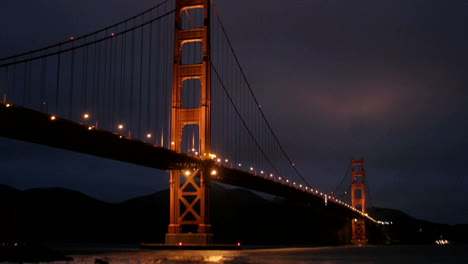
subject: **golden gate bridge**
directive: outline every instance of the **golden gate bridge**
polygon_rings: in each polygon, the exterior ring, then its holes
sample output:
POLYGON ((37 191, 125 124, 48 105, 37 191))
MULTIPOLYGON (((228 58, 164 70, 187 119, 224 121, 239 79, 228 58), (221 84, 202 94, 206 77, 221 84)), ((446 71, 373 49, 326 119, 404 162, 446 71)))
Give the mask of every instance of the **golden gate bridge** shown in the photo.
POLYGON ((364 160, 354 160, 351 164, 352 170, 351 199, 348 203, 322 191, 308 183, 283 148, 268 121, 241 66, 213 2, 209 0, 165 0, 144 12, 94 32, 81 36, 73 36, 60 43, 0 59, 0 136, 8 137, 170 171, 171 209, 166 244, 205 245, 214 243, 210 220, 210 184, 214 181, 290 198, 304 199, 340 212, 352 220, 353 243, 366 243, 365 221, 380 223, 366 213, 364 160))

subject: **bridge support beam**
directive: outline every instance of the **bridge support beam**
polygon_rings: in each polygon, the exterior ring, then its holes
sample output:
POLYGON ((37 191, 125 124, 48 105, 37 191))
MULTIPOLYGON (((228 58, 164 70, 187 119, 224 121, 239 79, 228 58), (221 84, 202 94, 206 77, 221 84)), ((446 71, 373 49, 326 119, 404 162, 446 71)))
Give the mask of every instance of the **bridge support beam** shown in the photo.
POLYGON ((213 243, 213 235, 211 232, 211 226, 209 222, 209 208, 210 186, 210 172, 205 169, 188 169, 184 171, 172 171, 170 182, 170 222, 165 242, 166 244, 175 245, 181 244, 186 245, 206 245, 213 243))
MULTIPOLYGON (((365 183, 364 160, 352 160, 351 165, 351 174, 352 178, 351 191, 351 201, 352 207, 356 208, 361 210, 364 215, 366 212, 366 200, 365 183)), ((368 240, 366 236, 365 219, 363 218, 354 218, 351 223, 352 227, 352 238, 351 243, 357 245, 366 244, 368 240)))
POLYGON ((193 168, 188 168, 184 170, 174 170, 170 172, 170 222, 165 242, 168 245, 205 245, 213 243, 213 235, 211 229, 209 213, 210 205, 210 182, 211 170, 209 161, 211 149, 211 85, 210 30, 210 0, 176 0, 175 33, 173 80, 172 97, 171 134, 171 148, 177 152, 182 152, 184 126, 197 124, 199 139, 193 142, 199 142, 199 155, 207 159, 201 167, 193 168), (183 90, 187 80, 198 80, 200 85, 200 103, 198 107, 190 107, 183 104, 183 90), (187 57, 183 52, 183 46, 192 43, 201 43, 201 63, 191 64, 183 64, 182 59, 187 57), (197 28, 197 22, 190 17, 190 12, 195 9, 203 9, 203 26, 197 28), (187 16, 186 22, 190 21, 193 28, 188 27, 183 22, 183 15, 187 16))

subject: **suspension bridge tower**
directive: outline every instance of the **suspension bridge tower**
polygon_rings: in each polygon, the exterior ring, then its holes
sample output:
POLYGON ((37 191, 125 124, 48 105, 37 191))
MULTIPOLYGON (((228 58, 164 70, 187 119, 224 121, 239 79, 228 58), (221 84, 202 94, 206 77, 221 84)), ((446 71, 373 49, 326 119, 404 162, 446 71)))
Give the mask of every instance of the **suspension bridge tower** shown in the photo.
MULTIPOLYGON (((351 189, 351 202, 353 207, 359 209, 364 215, 366 212, 366 202, 365 181, 364 160, 351 160, 351 174, 352 178, 351 189)), ((354 244, 367 244, 365 222, 364 218, 353 218, 352 221, 352 238, 351 242, 354 244)))
MULTIPOLYGON (((184 127, 188 125, 194 125, 198 126, 199 144, 199 152, 202 157, 209 154, 211 149, 211 80, 210 73, 211 69, 210 60, 210 0, 176 0, 175 30, 173 78, 172 95, 171 138, 171 148, 177 152, 181 152, 183 141, 184 127), (200 102, 199 106, 195 108, 189 108, 183 105, 183 92, 188 80, 196 80, 201 91, 200 102), (184 46, 195 42, 201 44, 201 63, 191 64, 182 64, 184 46), (203 13, 203 25, 198 28, 183 28, 183 14, 189 16, 190 12, 197 11, 198 8, 198 13, 203 13)), ((213 243, 213 236, 209 219, 210 189, 210 172, 208 166, 199 166, 180 170, 171 170, 170 175, 170 221, 165 241, 169 245, 179 245, 183 244, 204 245, 213 243)))

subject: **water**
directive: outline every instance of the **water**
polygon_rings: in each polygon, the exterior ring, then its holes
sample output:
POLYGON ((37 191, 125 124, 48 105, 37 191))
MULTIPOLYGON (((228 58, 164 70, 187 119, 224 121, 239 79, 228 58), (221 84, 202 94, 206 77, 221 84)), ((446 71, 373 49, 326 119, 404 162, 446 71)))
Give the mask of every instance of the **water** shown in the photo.
POLYGON ((468 263, 468 245, 404 245, 400 246, 368 246, 356 247, 352 246, 342 247, 332 247, 310 248, 304 247, 291 248, 247 249, 237 251, 223 251, 219 250, 205 251, 195 251, 189 250, 183 251, 165 250, 161 251, 145 250, 138 250, 134 248, 112 248, 97 250, 75 249, 75 251, 69 251, 68 255, 74 257, 73 261, 60 263, 94 264, 96 259, 101 259, 110 264, 182 264, 205 263, 236 264, 278 264, 283 263, 300 264, 309 263, 334 264, 351 263, 368 264, 372 263, 381 264, 447 263, 457 263, 464 264, 468 263))

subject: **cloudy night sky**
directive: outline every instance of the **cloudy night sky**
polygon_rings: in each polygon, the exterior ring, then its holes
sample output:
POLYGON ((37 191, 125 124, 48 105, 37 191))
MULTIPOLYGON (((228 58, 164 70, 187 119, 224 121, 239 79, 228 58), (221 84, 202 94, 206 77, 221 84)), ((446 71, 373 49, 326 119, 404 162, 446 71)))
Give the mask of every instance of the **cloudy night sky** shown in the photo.
MULTIPOLYGON (((414 217, 442 223, 468 223, 468 1, 464 0, 269 0, 216 0, 215 4, 245 72, 275 132, 298 168, 311 184, 326 192, 333 191, 342 178, 352 158, 365 158, 371 206, 400 209, 414 217)), ((27 143, 0 138, 0 183, 23 189, 38 187, 63 187, 78 190, 98 199, 116 202, 168 188, 168 176, 161 171, 27 143)), ((127 0, 16 0, 3 2, 0 11, 0 57, 49 45, 105 27, 151 7, 158 1, 150 0, 133 1, 127 0)))

